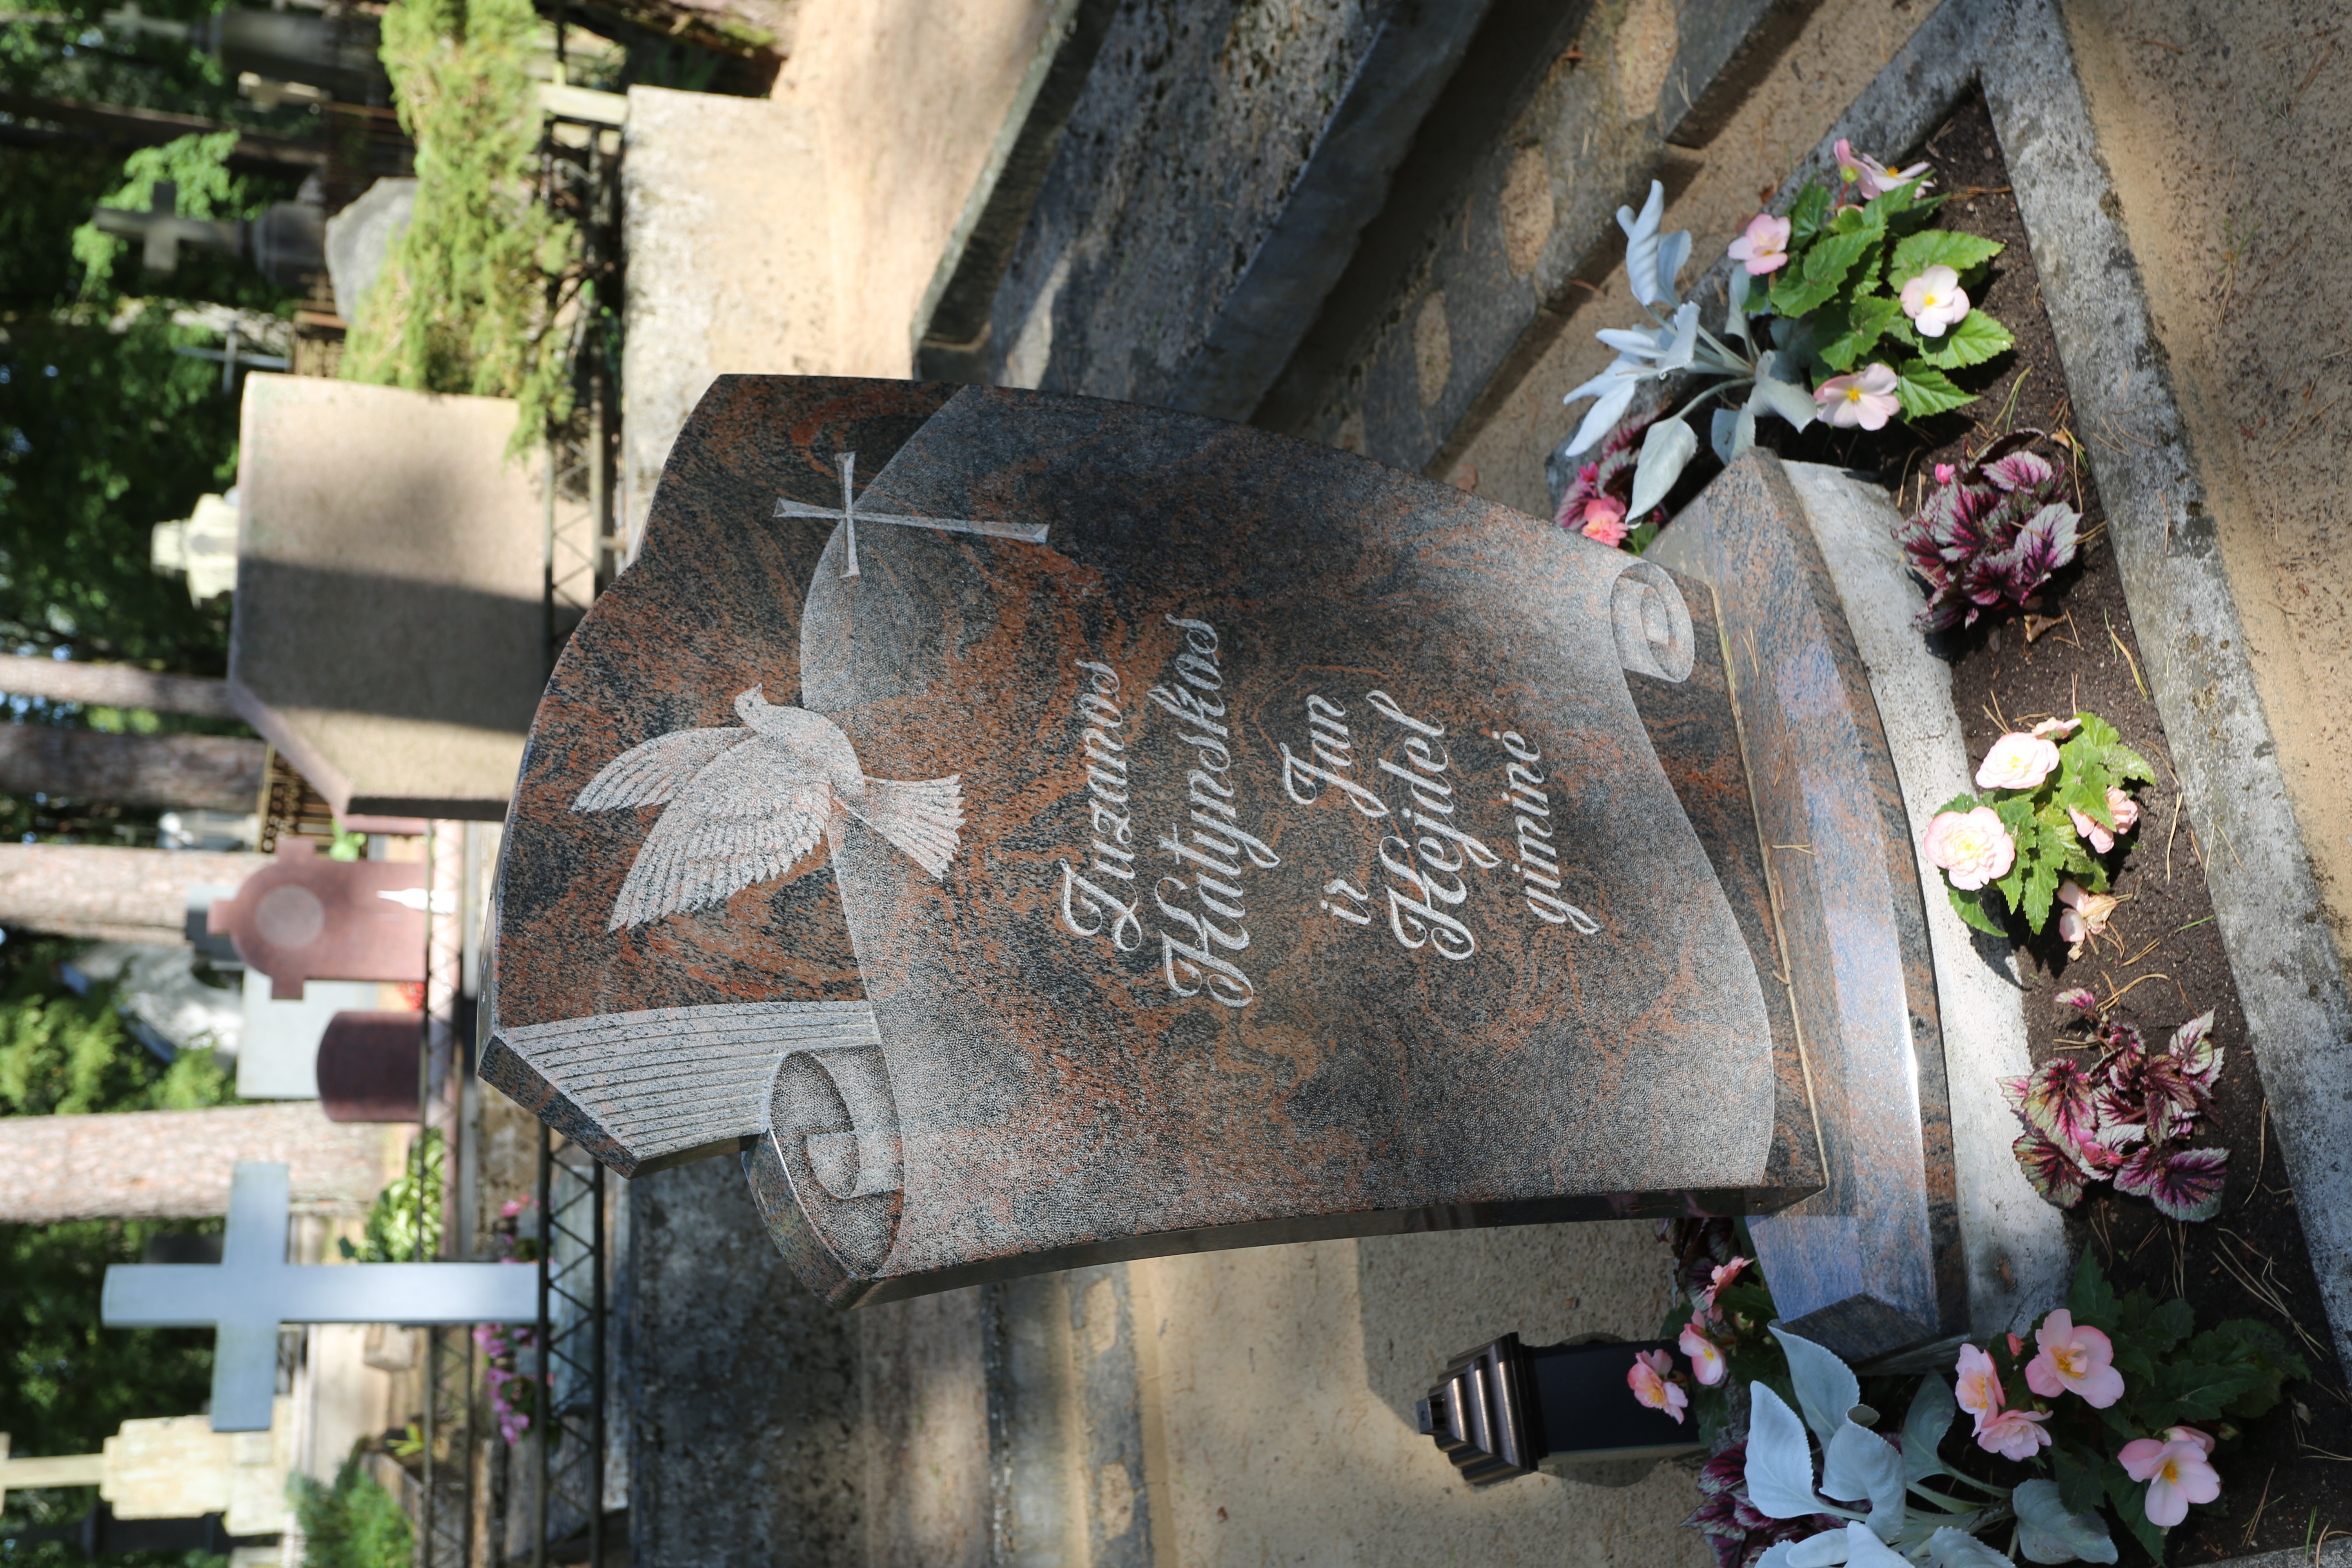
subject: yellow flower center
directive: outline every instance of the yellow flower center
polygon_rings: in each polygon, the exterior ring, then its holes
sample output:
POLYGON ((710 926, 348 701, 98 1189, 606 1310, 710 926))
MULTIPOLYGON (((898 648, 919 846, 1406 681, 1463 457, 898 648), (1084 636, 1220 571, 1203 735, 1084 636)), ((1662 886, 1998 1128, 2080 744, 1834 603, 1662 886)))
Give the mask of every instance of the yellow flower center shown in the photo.
POLYGON ((2168 1484, 2179 1484, 2179 1479, 2178 1459, 2167 1458, 2163 1463, 2158 1474, 2158 1479, 2168 1484))
POLYGON ((2079 1377, 2084 1375, 2084 1362, 2087 1359, 2081 1347, 2069 1345, 2057 1348, 2051 1352, 2053 1361, 2062 1376, 2079 1377))
POLYGON ((1930 292, 1923 296, 1922 303, 1923 309, 1930 309, 1937 307, 1940 303, 1939 295, 1930 292))
POLYGON ((1863 397, 1862 390, 1857 384, 1849 387, 1846 393, 1846 399, 1851 403, 1859 403, 1863 397))

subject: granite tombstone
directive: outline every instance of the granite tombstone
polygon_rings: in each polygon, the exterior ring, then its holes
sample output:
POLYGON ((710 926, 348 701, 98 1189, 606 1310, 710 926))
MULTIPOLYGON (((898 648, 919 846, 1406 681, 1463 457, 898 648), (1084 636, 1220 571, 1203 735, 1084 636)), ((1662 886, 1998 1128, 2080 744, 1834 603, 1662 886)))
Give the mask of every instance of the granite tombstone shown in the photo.
MULTIPOLYGON (((1727 648, 1758 637, 1710 587, 1468 495, 1332 450, 1170 412, 1035 393, 842 379, 720 377, 685 428, 664 477, 642 552, 570 641, 536 716, 503 848, 482 1072, 624 1174, 740 1151, 759 1208, 803 1279, 836 1302, 878 1301, 1078 1261, 1413 1228, 1696 1212, 1772 1212, 1836 1183, 1823 1158, 1805 1019, 1791 994, 1789 932, 1824 930, 1842 995, 1873 978, 1843 949, 1856 910, 1784 908, 1746 756, 1833 709, 1865 742, 1877 729, 1840 621, 1806 615, 1806 561, 1779 562, 1781 679, 1740 709, 1727 648)), ((1931 1224, 1913 1225, 1880 1349, 1939 1331, 1931 1224)), ((1874 1259, 1848 1248, 1790 1316, 1889 1306, 1874 1259)), ((1806 756, 1805 799, 1866 818, 1884 740, 1852 764, 1806 756)), ((1889 1048, 1934 1047, 1932 993, 1889 1048)))

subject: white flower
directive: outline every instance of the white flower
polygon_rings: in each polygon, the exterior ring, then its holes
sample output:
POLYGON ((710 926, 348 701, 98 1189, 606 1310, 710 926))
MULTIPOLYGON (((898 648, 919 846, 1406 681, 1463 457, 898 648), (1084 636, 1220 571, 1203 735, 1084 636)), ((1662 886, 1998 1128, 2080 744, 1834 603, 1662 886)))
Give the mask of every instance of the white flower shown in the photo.
POLYGON ((1923 336, 1939 337, 1967 315, 1971 306, 1966 293, 1959 288, 1958 273, 1952 268, 1939 264, 1931 266, 1904 284, 1900 295, 1901 307, 1923 336))

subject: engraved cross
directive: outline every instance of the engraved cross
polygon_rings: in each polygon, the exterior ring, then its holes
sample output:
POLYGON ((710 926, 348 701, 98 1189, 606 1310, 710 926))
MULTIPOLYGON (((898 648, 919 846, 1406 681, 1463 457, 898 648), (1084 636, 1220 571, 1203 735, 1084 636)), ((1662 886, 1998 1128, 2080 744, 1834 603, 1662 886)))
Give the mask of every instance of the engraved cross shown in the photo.
POLYGON ((780 496, 775 504, 773 518, 799 517, 824 519, 842 522, 845 531, 845 566, 840 576, 850 580, 860 575, 856 546, 856 527, 859 521, 980 534, 1042 544, 1046 542, 1048 526, 989 521, 921 517, 858 510, 853 487, 855 452, 841 452, 835 459, 842 483, 843 501, 839 510, 814 507, 780 496))

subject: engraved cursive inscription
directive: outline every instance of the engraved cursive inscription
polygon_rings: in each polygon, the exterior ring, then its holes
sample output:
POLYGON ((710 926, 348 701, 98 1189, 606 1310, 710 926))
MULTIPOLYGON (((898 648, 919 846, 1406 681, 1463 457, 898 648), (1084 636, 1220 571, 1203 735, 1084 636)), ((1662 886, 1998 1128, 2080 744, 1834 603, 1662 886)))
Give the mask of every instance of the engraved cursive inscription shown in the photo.
POLYGON ((1517 731, 1506 731, 1491 734, 1513 759, 1507 766, 1507 791, 1500 798, 1514 813, 1519 858, 1512 863, 1521 879, 1528 908, 1540 919, 1552 924, 1565 924, 1584 934, 1597 934, 1601 927, 1584 911, 1557 896, 1560 884, 1545 777, 1534 770, 1540 758, 1539 751, 1517 731))

